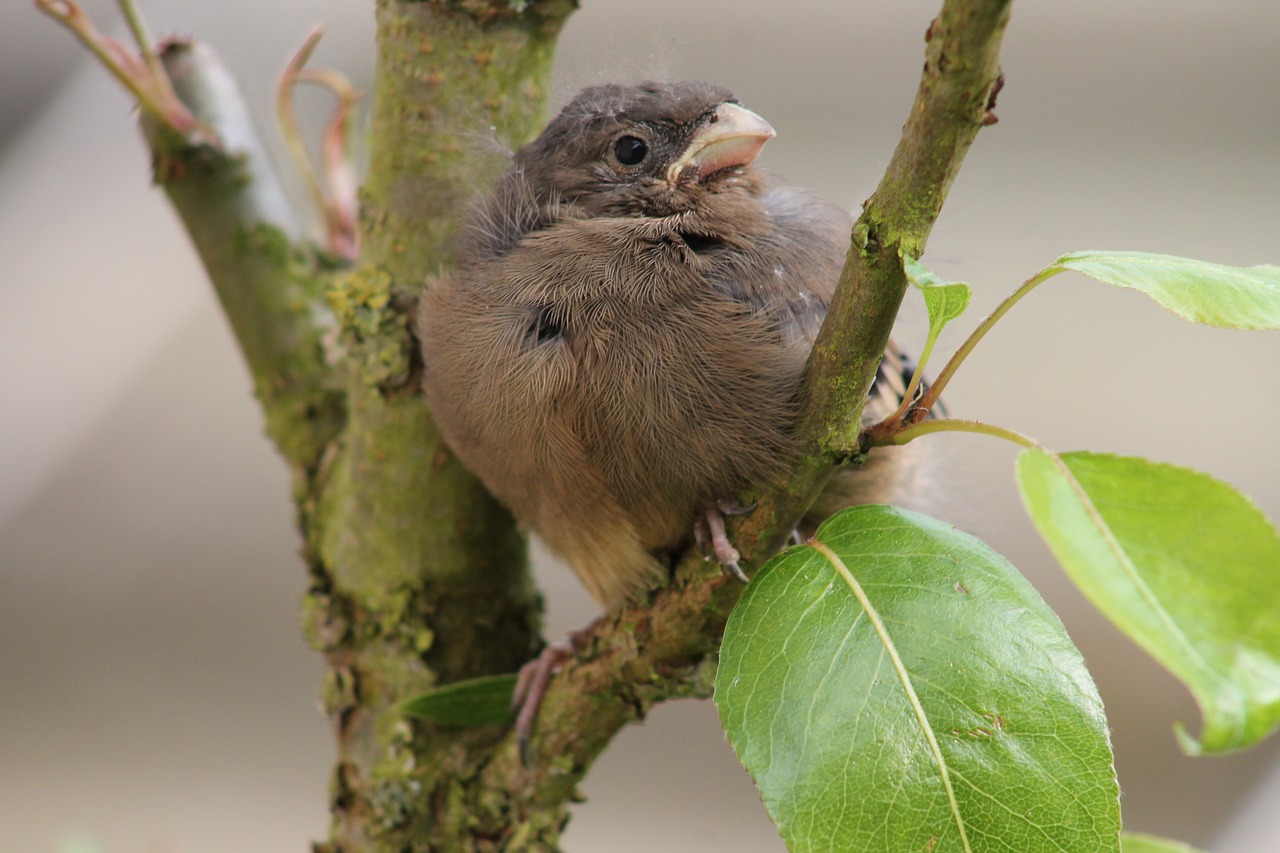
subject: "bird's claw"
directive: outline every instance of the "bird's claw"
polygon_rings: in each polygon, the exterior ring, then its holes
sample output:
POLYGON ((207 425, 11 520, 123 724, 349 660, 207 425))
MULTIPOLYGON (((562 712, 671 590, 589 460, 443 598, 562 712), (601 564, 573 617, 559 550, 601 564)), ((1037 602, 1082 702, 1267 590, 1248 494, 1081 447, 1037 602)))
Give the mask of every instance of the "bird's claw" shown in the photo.
POLYGON ((750 579, 742 569, 737 561, 733 561, 723 564, 723 567, 737 580, 744 584, 748 584, 750 579))
POLYGON ((734 499, 728 498, 720 498, 716 503, 719 510, 724 516, 736 516, 748 514, 754 511, 757 505, 755 502, 748 504, 743 504, 734 499))
POLYGON ((742 514, 754 510, 754 505, 746 508, 734 501, 718 501, 716 506, 707 510, 695 523, 695 535, 706 554, 708 542, 717 560, 723 568, 744 584, 750 580, 739 564, 740 554, 729 540, 725 528, 724 518, 726 514, 742 514))
POLYGON ((551 679, 563 664, 575 656, 584 640, 600 621, 598 617, 587 624, 545 647, 539 655, 522 666, 518 674, 512 698, 511 708, 515 718, 514 728, 520 760, 524 767, 531 766, 531 743, 539 711, 551 679))
POLYGON ((529 768, 531 741, 539 710, 551 678, 562 664, 574 654, 575 648, 571 637, 567 637, 550 644, 536 657, 523 665, 518 674, 512 700, 512 710, 515 715, 514 729, 522 765, 529 768))

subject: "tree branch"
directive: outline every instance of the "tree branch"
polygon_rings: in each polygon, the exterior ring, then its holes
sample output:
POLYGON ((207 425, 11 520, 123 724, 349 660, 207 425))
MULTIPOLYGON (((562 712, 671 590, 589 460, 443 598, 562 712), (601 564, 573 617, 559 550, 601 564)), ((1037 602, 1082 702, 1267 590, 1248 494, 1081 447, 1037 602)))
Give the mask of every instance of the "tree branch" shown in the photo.
POLYGON ((204 129, 213 134, 213 143, 200 142, 202 134, 177 135, 172 127, 144 116, 142 126, 152 151, 155 181, 163 187, 195 245, 245 357, 266 417, 268 433, 291 465, 300 490, 343 423, 344 405, 326 360, 321 337, 332 324, 322 296, 329 277, 323 260, 303 250, 299 222, 254 126, 235 81, 210 48, 192 41, 172 40, 161 46, 160 59, 176 94, 204 129))
POLYGON ((861 413, 906 287, 900 256, 921 256, 929 234, 971 143, 981 127, 994 123, 995 96, 1004 82, 999 69, 999 51, 1012 0, 985 0, 981 2, 948 2, 928 30, 925 68, 913 107, 889 166, 854 227, 852 243, 830 310, 808 363, 808 422, 812 444, 825 453, 818 459, 828 467, 848 448, 854 446, 861 427, 861 413))
POLYGON ((36 0, 36 7, 67 28, 138 101, 143 131, 153 156, 154 178, 165 190, 196 246, 248 363, 271 436, 291 465, 300 490, 343 420, 341 399, 329 380, 320 339, 327 325, 320 293, 326 274, 301 252, 299 223, 259 138, 235 81, 208 47, 183 39, 169 39, 157 52, 134 0, 122 0, 121 8, 137 45, 137 55, 120 42, 100 33, 76 0, 36 0))
POLYGON ((499 144, 520 145, 543 123, 555 40, 573 4, 565 0, 512 3, 505 0, 378 0, 377 13, 378 64, 374 82, 369 173, 361 192, 361 263, 329 292, 347 358, 348 429, 319 477, 315 528, 307 534, 316 551, 308 609, 312 640, 330 660, 325 702, 335 725, 340 755, 333 788, 331 845, 325 850, 546 849, 554 846, 567 815, 564 799, 513 827, 505 803, 483 791, 477 779, 500 732, 482 729, 460 731, 404 720, 398 704, 410 696, 463 678, 512 671, 537 651, 542 605, 527 570, 524 541, 507 513, 457 461, 434 427, 420 388, 419 350, 411 332, 415 301, 430 275, 451 261, 451 238, 461 212, 504 168, 506 157, 493 156, 499 144))
MULTIPOLYGON (((925 68, 911 113, 885 175, 853 229, 853 241, 836 294, 808 366, 805 430, 811 452, 791 478, 758 501, 758 509, 735 530, 736 545, 750 563, 757 564, 777 549, 841 461, 840 452, 860 427, 861 413, 906 286, 898 253, 920 253, 968 148, 980 128, 992 122, 990 111, 999 80, 998 53, 1012 0, 947 0, 929 30, 925 68)), ((614 612, 594 626, 582 652, 552 683, 544 701, 535 742, 537 767, 522 773, 510 738, 489 772, 490 779, 532 809, 548 798, 563 797, 622 725, 643 715, 653 703, 678 696, 704 696, 710 693, 716 653, 725 623, 743 587, 697 556, 687 554, 670 586, 649 595, 644 602, 614 612)))

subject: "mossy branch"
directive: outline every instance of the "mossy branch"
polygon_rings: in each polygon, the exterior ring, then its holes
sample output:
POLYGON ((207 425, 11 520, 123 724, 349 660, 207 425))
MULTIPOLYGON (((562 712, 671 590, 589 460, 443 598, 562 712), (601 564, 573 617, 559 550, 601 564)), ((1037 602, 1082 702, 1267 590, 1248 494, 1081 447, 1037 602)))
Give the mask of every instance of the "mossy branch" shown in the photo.
POLYGON ((175 93, 203 129, 199 134, 179 135, 172 126, 144 116, 142 125, 152 151, 155 181, 163 187, 197 249, 246 360, 266 418, 268 433, 299 476, 298 489, 318 464, 322 453, 343 425, 344 405, 325 355, 322 337, 333 324, 322 299, 330 265, 304 247, 298 218, 269 159, 235 81, 210 48, 192 41, 172 40, 161 46, 159 58, 175 93))
POLYGON ((473 676, 512 671, 537 651, 542 606, 528 573, 524 542, 510 517, 450 453, 434 427, 420 389, 418 346, 411 333, 413 306, 429 276, 451 261, 451 239, 462 211, 504 166, 501 158, 484 155, 501 143, 521 145, 543 124, 555 39, 573 4, 564 0, 533 2, 379 2, 377 6, 378 63, 373 88, 370 166, 361 194, 361 255, 356 269, 329 292, 347 359, 348 425, 318 484, 311 605, 312 638, 329 659, 327 706, 335 725, 340 752, 331 805, 334 821, 330 850, 552 849, 567 818, 565 798, 516 821, 504 796, 486 791, 480 780, 498 732, 442 729, 404 719, 401 701, 434 686, 473 676))
POLYGON ((810 446, 815 449, 810 466, 797 480, 798 486, 820 486, 825 479, 821 472, 857 444, 861 413, 906 287, 901 256, 919 257, 967 152, 980 129, 994 123, 995 98, 1003 84, 998 55, 1013 0, 985 0, 981 2, 947 2, 927 32, 926 60, 917 96, 889 166, 854 227, 851 246, 829 312, 809 361, 806 388, 810 446))
POLYGON ((299 494, 343 420, 342 403, 323 356, 321 338, 328 324, 320 295, 325 272, 321 263, 303 253, 298 219, 271 164, 234 79, 209 47, 184 39, 170 39, 156 49, 134 0, 121 0, 121 9, 136 43, 137 54, 117 40, 100 33, 76 0, 36 0, 36 7, 68 29, 131 94, 139 106, 142 129, 152 152, 155 182, 163 187, 194 243, 246 358, 271 436, 292 467, 299 494))
POLYGON ((304 631, 329 664, 321 695, 337 735, 339 758, 331 786, 332 836, 319 850, 490 849, 520 831, 523 848, 551 847, 567 817, 562 801, 514 828, 501 801, 483 797, 476 780, 489 755, 494 733, 439 731, 403 720, 397 703, 419 691, 468 676, 512 670, 536 652, 541 604, 528 575, 523 543, 510 518, 446 450, 434 428, 418 387, 417 346, 409 329, 414 303, 429 273, 448 262, 448 237, 466 203, 495 171, 475 154, 486 134, 519 145, 542 125, 554 42, 572 2, 380 2, 378 9, 379 64, 374 103, 371 167, 362 198, 364 251, 351 271, 302 246, 300 228, 232 79, 206 46, 178 39, 155 51, 139 25, 141 59, 97 32, 73 0, 39 0, 40 8, 70 28, 139 99, 156 175, 196 245, 250 367, 271 434, 295 471, 295 497, 310 581, 303 612, 304 631))

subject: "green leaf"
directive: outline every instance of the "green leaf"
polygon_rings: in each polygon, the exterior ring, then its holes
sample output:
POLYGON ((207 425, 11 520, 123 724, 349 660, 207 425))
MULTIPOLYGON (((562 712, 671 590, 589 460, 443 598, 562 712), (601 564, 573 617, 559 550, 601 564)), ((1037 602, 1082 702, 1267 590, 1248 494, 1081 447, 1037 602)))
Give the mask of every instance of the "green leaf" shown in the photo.
MULTIPOLYGON (((946 324, 962 315, 969 305, 971 293, 968 284, 946 282, 910 256, 902 255, 901 259, 908 282, 922 291, 929 321, 929 330, 917 364, 916 376, 920 376, 929 359, 940 332, 946 324)), ((917 381, 913 376, 909 392, 913 392, 917 381)))
POLYGON ((1017 479, 1029 516, 1073 580, 1103 613, 1190 688, 1201 708, 1205 725, 1198 744, 1179 727, 1178 735, 1187 752, 1221 752, 1246 747, 1261 740, 1280 723, 1280 535, 1256 505, 1228 485, 1196 471, 1137 458, 1079 452, 1059 455, 1033 448, 1018 456, 1017 479))
POLYGON ((1119 804, 1104 714, 1093 683, 1059 621, 1012 566, 980 541, 932 518, 886 506, 860 506, 840 511, 820 527, 812 544, 790 549, 769 562, 750 583, 726 626, 714 696, 728 738, 761 791, 765 805, 792 851, 1010 851, 1119 851, 1119 804))
POLYGON ((947 282, 909 256, 902 256, 903 267, 909 283, 922 290, 928 313, 931 328, 940 331, 945 324, 961 316, 969 305, 971 293, 968 284, 947 282))
POLYGON ((509 723, 511 719, 511 703, 516 680, 516 674, 504 674, 456 682, 436 689, 403 703, 404 714, 424 718, 443 725, 460 726, 474 726, 509 723))
POLYGON ((1124 832, 1121 838, 1122 843, 1121 848, 1123 853, 1203 853, 1197 849, 1182 843, 1144 834, 1124 832))
POLYGON ((1191 321, 1221 327, 1243 329, 1280 329, 1280 267, 1268 265, 1238 267, 1173 256, 1135 252, 1085 251, 1062 256, 1049 270, 1073 270, 1103 282, 1144 292, 1176 314, 1191 321))

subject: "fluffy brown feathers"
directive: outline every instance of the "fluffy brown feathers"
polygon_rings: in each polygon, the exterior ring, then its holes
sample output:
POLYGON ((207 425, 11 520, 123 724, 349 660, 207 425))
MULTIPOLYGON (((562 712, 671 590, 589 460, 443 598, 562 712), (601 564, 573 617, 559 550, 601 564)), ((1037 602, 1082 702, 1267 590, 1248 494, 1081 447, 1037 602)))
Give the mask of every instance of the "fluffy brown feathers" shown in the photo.
MULTIPOLYGON (((726 89, 702 83, 593 86, 573 99, 538 138, 518 152, 511 168, 467 220, 455 269, 429 282, 419 315, 428 400, 448 443, 494 494, 568 562, 600 604, 609 606, 660 576, 660 556, 688 544, 695 519, 722 501, 781 476, 794 457, 798 383, 848 247, 851 216, 756 169, 751 163, 773 128, 736 102, 726 89)), ((877 486, 891 485, 892 468, 877 473, 877 486)), ((877 488, 861 490, 861 499, 880 497, 877 488)))

